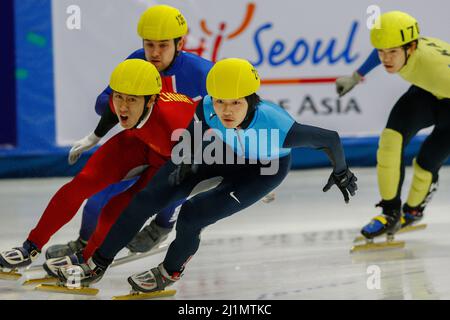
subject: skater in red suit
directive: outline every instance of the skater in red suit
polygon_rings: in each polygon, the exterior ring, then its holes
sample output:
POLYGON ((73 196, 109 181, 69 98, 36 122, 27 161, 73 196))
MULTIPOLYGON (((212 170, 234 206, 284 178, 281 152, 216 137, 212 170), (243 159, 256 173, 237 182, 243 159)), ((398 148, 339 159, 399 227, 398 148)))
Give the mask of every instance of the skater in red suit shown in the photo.
POLYGON ((189 98, 180 94, 161 91, 164 86, 158 70, 150 63, 140 59, 130 59, 119 64, 111 75, 110 86, 113 91, 110 100, 110 109, 115 121, 119 121, 124 130, 110 139, 94 153, 80 173, 71 181, 58 190, 49 203, 37 225, 31 232, 22 246, 0 253, 0 267, 13 269, 25 267, 32 263, 40 253, 43 247, 56 232, 74 217, 84 200, 112 184, 120 181, 131 173, 142 174, 136 184, 112 200, 107 215, 101 214, 96 230, 89 240, 85 258, 101 243, 118 216, 127 206, 133 195, 146 186, 154 174, 170 157, 174 142, 171 137, 174 130, 187 127, 194 115, 196 104, 189 98))

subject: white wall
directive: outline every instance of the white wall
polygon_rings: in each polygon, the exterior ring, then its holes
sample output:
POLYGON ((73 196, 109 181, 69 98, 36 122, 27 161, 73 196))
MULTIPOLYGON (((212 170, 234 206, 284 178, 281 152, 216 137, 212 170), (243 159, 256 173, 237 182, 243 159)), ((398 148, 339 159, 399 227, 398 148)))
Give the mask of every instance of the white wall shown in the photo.
MULTIPOLYGON (((419 20, 422 34, 441 38, 450 42, 450 23, 448 17, 450 1, 442 0, 421 1, 381 0, 376 2, 367 0, 344 0, 340 1, 324 0, 307 1, 277 0, 254 0, 255 10, 247 27, 233 39, 226 38, 241 25, 250 1, 226 0, 169 0, 165 1, 123 0, 55 0, 52 6, 53 14, 57 139, 59 144, 69 144, 93 130, 98 120, 94 110, 95 99, 107 84, 110 73, 116 64, 142 45, 136 33, 136 25, 140 15, 148 6, 158 3, 165 3, 178 7, 187 19, 190 29, 187 48, 197 47, 202 37, 205 41, 206 47, 203 56, 211 58, 221 23, 225 23, 224 39, 217 53, 218 59, 232 56, 246 58, 253 62, 261 62, 257 67, 263 80, 335 77, 348 74, 360 66, 371 51, 368 29, 366 25, 368 5, 377 4, 382 11, 401 10, 408 12, 419 20), (354 23, 358 24, 348 55, 357 58, 349 64, 342 59, 333 64, 326 59, 318 63, 313 63, 311 49, 302 64, 294 65, 288 61, 275 67, 268 60, 269 52, 275 41, 283 41, 285 50, 273 60, 279 61, 291 52, 299 40, 313 48, 318 41, 322 42, 321 53, 334 38, 336 43, 333 56, 337 56, 346 48, 351 27, 354 23), (65 26, 68 15, 65 10, 71 5, 77 5, 81 10, 81 30, 70 30, 65 26), (255 43, 256 32, 267 24, 271 24, 270 28, 260 31, 258 41, 263 53, 263 61, 255 43), (200 22, 203 18, 212 34, 208 36, 200 27, 200 22)), ((312 84, 264 85, 260 92, 263 98, 278 102, 282 101, 292 115, 300 122, 318 125, 337 130, 344 136, 378 135, 385 124, 390 109, 401 94, 408 88, 408 84, 395 75, 391 77, 379 67, 369 75, 364 84, 340 100, 337 97, 333 83, 312 84), (330 114, 322 103, 323 99, 333 110, 330 114)), ((297 53, 297 60, 305 53, 299 49, 297 53)))

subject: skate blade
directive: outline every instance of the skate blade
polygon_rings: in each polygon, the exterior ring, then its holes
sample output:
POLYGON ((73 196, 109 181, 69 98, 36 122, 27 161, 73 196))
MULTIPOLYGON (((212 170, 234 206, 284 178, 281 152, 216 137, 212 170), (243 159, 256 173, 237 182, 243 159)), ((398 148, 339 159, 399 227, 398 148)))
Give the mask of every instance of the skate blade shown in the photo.
POLYGON ((368 243, 360 245, 356 245, 351 248, 350 253, 365 251, 374 251, 378 250, 389 249, 404 248, 406 242, 402 241, 385 241, 387 242, 373 243, 368 243))
POLYGON ((22 274, 17 272, 17 270, 12 270, 8 272, 4 271, 0 271, 0 279, 5 280, 17 280, 22 277, 22 274))
MULTIPOLYGON (((395 233, 398 234, 412 232, 422 230, 426 228, 427 226, 427 224, 419 224, 417 225, 409 226, 402 228, 398 231, 395 233)), ((359 236, 355 238, 353 242, 356 243, 366 240, 367 239, 363 236, 359 236)), ((375 238, 377 238, 376 236, 375 238)))
POLYGON ((158 247, 151 250, 147 252, 139 253, 129 253, 127 256, 116 259, 115 259, 111 265, 111 267, 115 267, 120 265, 144 258, 148 256, 156 254, 167 250, 168 246, 168 244, 163 244, 158 247))
POLYGON ((63 293, 70 294, 89 295, 97 295, 99 291, 99 289, 86 287, 76 288, 70 288, 62 285, 40 284, 34 290, 50 292, 63 293))
POLYGON ((30 279, 26 280, 22 285, 24 286, 31 285, 47 283, 55 283, 57 282, 57 278, 48 276, 47 277, 30 279))
POLYGON ((25 272, 27 272, 42 271, 43 269, 43 265, 41 264, 39 265, 28 265, 30 266, 26 267, 25 272))
POLYGON ((419 224, 417 225, 411 225, 400 229, 396 234, 406 233, 416 231, 425 229, 427 226, 427 224, 419 224))
POLYGON ((156 298, 173 296, 176 294, 176 290, 162 290, 164 291, 159 291, 148 293, 134 292, 127 295, 119 296, 115 296, 111 299, 113 300, 139 300, 156 298))

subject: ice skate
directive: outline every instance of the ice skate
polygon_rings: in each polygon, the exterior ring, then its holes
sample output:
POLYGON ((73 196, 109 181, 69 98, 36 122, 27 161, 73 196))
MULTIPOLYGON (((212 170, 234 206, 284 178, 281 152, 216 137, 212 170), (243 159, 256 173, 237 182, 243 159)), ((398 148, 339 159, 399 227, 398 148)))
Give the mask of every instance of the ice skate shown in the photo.
MULTIPOLYGON (((45 256, 47 260, 57 258, 68 256, 82 252, 86 245, 86 242, 79 237, 76 241, 70 241, 66 244, 62 244, 50 246, 46 251, 45 256)), ((31 265, 26 268, 26 271, 32 272, 40 270, 43 268, 43 265, 31 265)))
MULTIPOLYGON (((416 224, 412 225, 412 224, 406 222, 406 218, 402 215, 400 222, 401 220, 401 228, 395 233, 396 235, 422 230, 426 228, 428 224, 416 224)), ((361 235, 356 237, 353 242, 356 243, 361 242, 367 239, 367 238, 361 235)), ((377 239, 378 236, 373 237, 377 239)))
POLYGON ((29 265, 36 260, 40 253, 36 246, 35 246, 27 240, 23 245, 23 247, 17 247, 10 250, 4 251, 0 253, 0 279, 7 280, 16 280, 20 278, 22 274, 18 272, 18 269, 23 268, 29 265))
POLYGON ((94 263, 92 259, 89 259, 87 263, 81 263, 72 265, 71 264, 57 268, 58 282, 54 285, 43 284, 36 287, 36 290, 71 294, 92 295, 96 295, 99 291, 98 289, 89 287, 90 285, 100 281, 104 274, 106 269, 98 266, 94 263))
MULTIPOLYGON (((349 252, 365 251, 378 250, 382 249, 403 248, 405 244, 404 241, 394 241, 394 235, 401 227, 402 222, 400 210, 390 210, 388 211, 383 209, 383 214, 375 217, 367 225, 362 228, 361 233, 366 243, 359 245, 354 245, 349 252), (384 235, 386 235, 386 241, 382 242, 375 242, 374 239, 384 235)), ((376 206, 383 206, 381 203, 376 206)))
POLYGON ((423 215, 424 207, 420 207, 420 206, 413 208, 404 203, 402 211, 401 229, 396 233, 403 233, 421 230, 425 229, 427 226, 427 224, 420 224, 419 222, 423 219, 423 215))
POLYGON ((79 237, 78 239, 74 241, 70 241, 66 244, 62 244, 54 245, 50 246, 46 251, 45 256, 47 260, 50 259, 68 256, 75 254, 82 251, 85 247, 87 243, 87 242, 83 240, 79 237))
POLYGON ((133 275, 128 278, 128 281, 132 288, 132 290, 129 295, 119 296, 113 297, 114 300, 126 300, 147 299, 161 297, 173 296, 176 292, 175 290, 165 290, 165 288, 173 284, 181 278, 181 273, 175 273, 171 275, 166 271, 162 263, 159 266, 148 271, 133 275))
POLYGON ((29 279, 24 282, 23 285, 31 285, 45 283, 56 283, 58 278, 58 270, 63 267, 71 266, 82 263, 83 261, 81 253, 77 253, 79 254, 75 254, 58 258, 48 259, 42 266, 46 273, 46 277, 29 279))
POLYGON ((158 226, 155 220, 152 220, 150 224, 144 227, 130 242, 126 247, 133 253, 142 253, 147 252, 151 250, 167 239, 169 234, 172 230, 172 228, 165 228, 158 226))

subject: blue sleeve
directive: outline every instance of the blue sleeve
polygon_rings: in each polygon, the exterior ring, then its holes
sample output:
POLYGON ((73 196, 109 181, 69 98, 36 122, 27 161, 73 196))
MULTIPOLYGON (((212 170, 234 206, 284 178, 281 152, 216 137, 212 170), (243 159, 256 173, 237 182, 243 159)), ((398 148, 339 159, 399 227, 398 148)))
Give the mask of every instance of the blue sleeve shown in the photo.
POLYGON ((289 131, 284 142, 283 147, 288 148, 301 147, 305 147, 323 150, 327 155, 334 168, 334 173, 340 173, 347 169, 347 166, 344 152, 338 132, 307 125, 303 125, 295 122, 289 131))
POLYGON ((366 60, 357 71, 359 75, 363 77, 376 67, 381 64, 381 62, 379 58, 377 49, 374 49, 367 59, 366 60))
POLYGON ((97 98, 95 106, 95 110, 97 114, 101 116, 105 111, 105 110, 109 108, 109 102, 110 94, 112 91, 108 86, 97 98))

